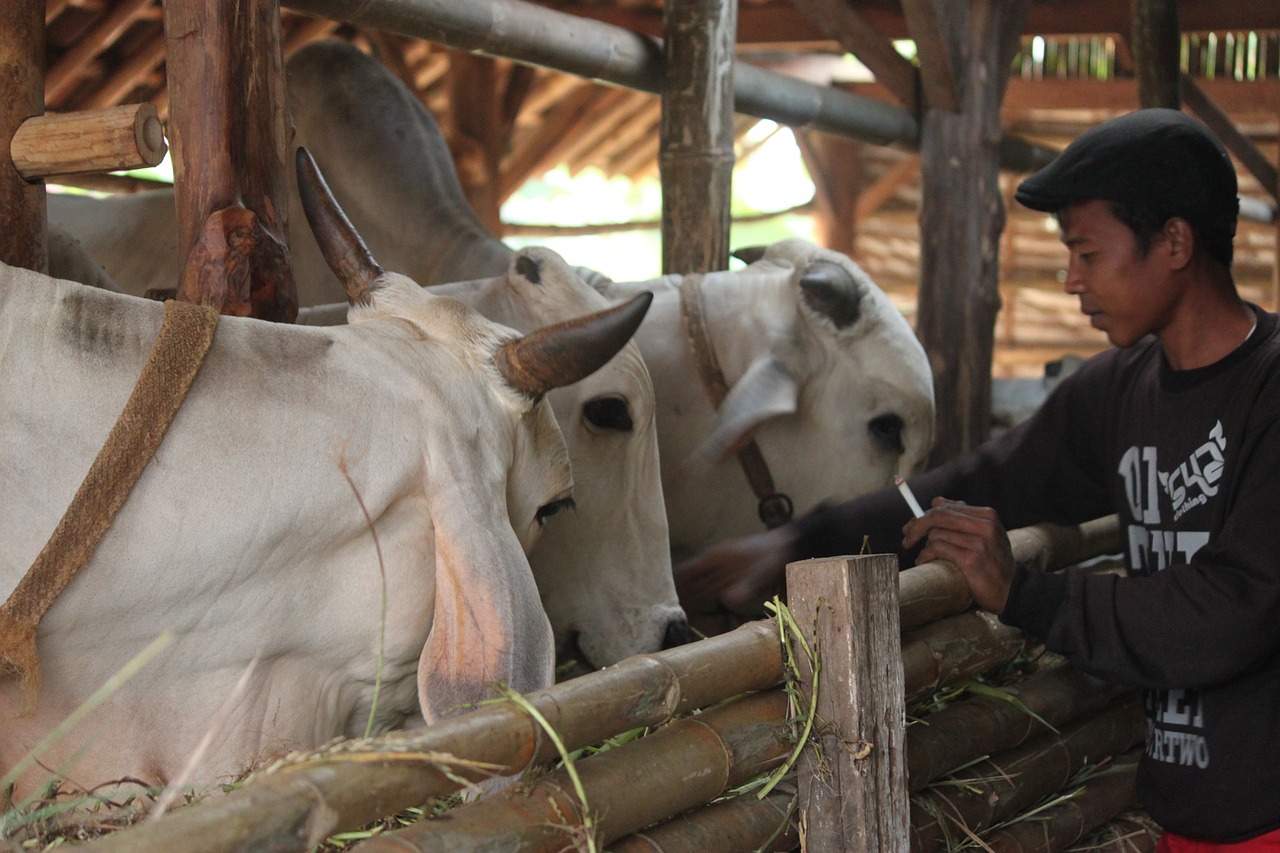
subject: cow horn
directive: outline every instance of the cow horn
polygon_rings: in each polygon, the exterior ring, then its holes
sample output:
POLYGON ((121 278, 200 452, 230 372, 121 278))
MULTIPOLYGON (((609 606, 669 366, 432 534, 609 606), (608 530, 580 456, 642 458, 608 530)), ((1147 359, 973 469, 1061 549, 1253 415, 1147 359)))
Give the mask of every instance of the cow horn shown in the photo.
POLYGON ((298 190, 304 211, 325 261, 347 291, 349 303, 353 305, 368 305, 375 289, 372 283, 384 273, 333 196, 310 153, 304 147, 298 147, 295 156, 298 190))
POLYGON ((842 265, 829 261, 815 261, 805 268, 799 281, 805 301, 811 309, 830 318, 838 329, 842 329, 856 322, 860 315, 861 291, 852 274, 842 265))
POLYGON ((613 357, 630 339, 643 319, 653 298, 650 292, 642 292, 627 302, 604 310, 536 330, 520 338, 507 341, 495 356, 496 364, 509 386, 532 399, 538 399, 550 390, 577 382, 599 369, 613 357))
POLYGON ((731 252, 731 256, 743 262, 748 265, 760 260, 764 257, 767 247, 763 245, 756 245, 752 246, 741 247, 731 252))

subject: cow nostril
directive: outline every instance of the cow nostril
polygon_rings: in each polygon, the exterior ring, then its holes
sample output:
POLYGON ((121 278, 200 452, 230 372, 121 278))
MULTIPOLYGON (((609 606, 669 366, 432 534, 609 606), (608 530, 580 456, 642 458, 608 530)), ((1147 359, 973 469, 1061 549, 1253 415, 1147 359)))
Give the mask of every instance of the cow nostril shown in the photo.
POLYGON ((689 632, 688 623, 685 618, 672 619, 668 624, 664 634, 662 648, 667 649, 683 645, 689 643, 689 632))

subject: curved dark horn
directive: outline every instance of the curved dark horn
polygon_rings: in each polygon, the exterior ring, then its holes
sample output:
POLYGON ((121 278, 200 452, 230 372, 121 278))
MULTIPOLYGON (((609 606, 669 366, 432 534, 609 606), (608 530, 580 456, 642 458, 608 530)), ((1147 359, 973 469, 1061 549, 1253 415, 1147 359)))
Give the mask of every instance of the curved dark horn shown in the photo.
POLYGON ((763 258, 767 247, 762 245, 741 247, 732 251, 731 256, 742 261, 748 265, 763 258))
POLYGON ((815 261, 805 268, 801 276, 800 283, 804 298, 809 307, 831 319, 838 329, 842 329, 856 322, 860 315, 861 292, 851 273, 842 265, 829 261, 815 261))
POLYGON ((627 343, 643 319, 653 298, 650 292, 642 292, 627 302, 595 313, 535 330, 521 338, 506 342, 495 355, 495 362, 510 387, 533 399, 538 399, 550 390, 577 382, 603 366, 627 343))
POLYGON ((350 305, 366 305, 370 303, 374 282, 383 272, 333 196, 313 158, 305 148, 299 146, 295 155, 298 191, 305 214, 325 261, 346 290, 350 305))

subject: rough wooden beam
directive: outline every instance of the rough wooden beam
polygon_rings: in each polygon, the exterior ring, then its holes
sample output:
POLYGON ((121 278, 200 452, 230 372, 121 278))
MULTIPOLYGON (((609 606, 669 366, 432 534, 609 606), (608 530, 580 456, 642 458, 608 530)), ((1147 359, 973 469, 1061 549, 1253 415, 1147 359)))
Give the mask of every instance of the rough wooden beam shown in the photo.
POLYGON ((340 26, 335 22, 327 19, 298 16, 290 16, 296 20, 301 19, 300 23, 293 27, 285 38, 283 44, 283 51, 286 58, 305 45, 328 36, 340 26))
POLYGON ((506 137, 502 134, 499 95, 499 70, 496 60, 454 50, 450 55, 450 69, 448 75, 450 126, 453 132, 450 141, 458 176, 470 205, 491 233, 500 237, 502 231, 500 208, 503 197, 499 180, 502 150, 506 147, 506 137))
POLYGON ((578 85, 562 98, 558 104, 548 113, 537 132, 521 142, 520 147, 504 163, 500 181, 502 198, 506 198, 530 177, 555 166, 559 161, 559 145, 566 143, 567 129, 572 127, 588 109, 590 104, 603 93, 602 88, 594 84, 578 81, 578 85))
POLYGON ((71 4, 72 0, 48 0, 45 10, 45 22, 46 26, 56 18, 67 6, 71 4))
POLYGON ((579 159, 613 133, 619 114, 631 111, 631 93, 622 89, 609 89, 594 102, 573 131, 572 137, 561 151, 562 161, 570 165, 572 174, 579 172, 578 163, 579 159))
POLYGON ((1201 118, 1218 136, 1231 153, 1249 170, 1273 199, 1280 201, 1277 195, 1278 179, 1277 169, 1253 143, 1237 129, 1230 116, 1207 96, 1194 79, 1184 74, 1180 76, 1182 97, 1186 102, 1187 106, 1201 118))
POLYGON ((49 68, 45 83, 45 99, 55 104, 66 96, 81 77, 89 60, 118 39, 153 0, 119 0, 90 32, 80 38, 49 68))
POLYGON ((175 175, 175 201, 178 223, 178 250, 184 271, 176 285, 178 299, 213 306, 223 313, 292 322, 298 310, 296 292, 288 260, 285 199, 287 134, 280 10, 276 0, 241 0, 235 4, 216 0, 167 0, 164 7, 171 117, 169 129, 175 175))
POLYGON ((953 112, 959 109, 960 102, 955 75, 953 71, 953 58, 941 30, 936 5, 937 0, 902 0, 902 7, 912 38, 917 43, 917 54, 920 65, 920 82, 924 103, 927 108, 941 109, 953 112))
MULTIPOLYGON (((1091 110, 1101 112, 1122 112, 1134 109, 1138 103, 1137 82, 1131 79, 1093 80, 1023 80, 1015 78, 1009 82, 1002 109, 1009 121, 1015 120, 1020 113, 1036 110, 1091 110)), ((1280 80, 1272 79, 1249 82, 1217 79, 1213 80, 1196 79, 1196 86, 1224 111, 1233 116, 1251 115, 1271 121, 1280 110, 1280 80)), ((852 90, 869 97, 877 96, 872 84, 854 84, 852 90)))
POLYGON ((164 61, 166 46, 166 38, 162 30, 156 34, 117 68, 99 87, 83 106, 89 109, 100 109, 118 105, 134 91, 164 61))
POLYGON ((918 177, 920 173, 921 159, 918 155, 913 154, 905 157, 887 172, 861 192, 854 210, 854 217, 857 223, 865 222, 894 197, 900 188, 918 177))
POLYGON ((615 126, 613 133, 597 147, 589 163, 610 172, 610 164, 620 157, 619 153, 630 149, 637 139, 646 136, 656 136, 656 127, 660 121, 661 107, 660 99, 645 93, 633 93, 631 95, 631 112, 615 126))
POLYGON ((12 139, 24 121, 44 113, 44 0, 8 0, 0 4, 0 98, 0 262, 44 272, 48 268, 46 203, 44 184, 24 181, 14 167, 9 154, 12 139))
POLYGON ((1145 108, 1158 107, 1181 109, 1179 82, 1181 32, 1179 28, 1176 0, 1131 0, 1132 16, 1130 43, 1133 48, 1140 106, 1145 108))
POLYGON ((864 17, 843 0, 795 0, 795 6, 822 29, 825 35, 836 40, 847 52, 854 54, 897 99, 902 106, 914 110, 919 102, 920 93, 918 76, 915 67, 897 52, 891 41, 881 33, 864 17))

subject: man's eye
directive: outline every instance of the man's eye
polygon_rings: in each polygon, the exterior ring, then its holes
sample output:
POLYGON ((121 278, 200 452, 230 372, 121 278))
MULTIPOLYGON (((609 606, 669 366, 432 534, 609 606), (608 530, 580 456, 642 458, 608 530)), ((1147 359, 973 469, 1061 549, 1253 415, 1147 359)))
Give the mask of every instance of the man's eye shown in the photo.
POLYGON ((576 505, 573 498, 569 497, 554 501, 543 506, 538 509, 535 514, 535 520, 540 528, 545 525, 546 519, 565 509, 575 509, 576 505))

